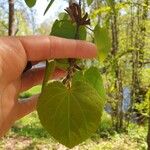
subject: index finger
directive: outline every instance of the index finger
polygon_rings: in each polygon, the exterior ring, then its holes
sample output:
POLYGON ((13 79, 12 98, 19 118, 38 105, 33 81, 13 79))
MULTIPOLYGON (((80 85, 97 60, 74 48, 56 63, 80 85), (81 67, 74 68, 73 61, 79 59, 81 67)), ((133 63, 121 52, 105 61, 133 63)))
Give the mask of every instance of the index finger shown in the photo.
POLYGON ((18 37, 24 48, 26 52, 27 58, 30 61, 37 61, 49 59, 60 58, 91 58, 96 57, 97 53, 96 46, 93 44, 88 42, 77 40, 73 40, 62 38, 57 37, 53 36, 28 36, 24 37, 18 37))

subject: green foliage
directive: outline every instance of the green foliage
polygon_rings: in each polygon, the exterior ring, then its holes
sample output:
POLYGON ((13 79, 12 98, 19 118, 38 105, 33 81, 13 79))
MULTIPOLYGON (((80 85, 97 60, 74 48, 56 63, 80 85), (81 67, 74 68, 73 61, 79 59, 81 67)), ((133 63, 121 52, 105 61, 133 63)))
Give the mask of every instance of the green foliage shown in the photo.
POLYGON ((87 2, 88 6, 92 4, 93 0, 87 0, 87 2))
POLYGON ((15 12, 16 16, 19 21, 19 25, 18 23, 17 28, 19 29, 17 33, 18 36, 23 36, 32 34, 32 30, 28 21, 26 18, 25 14, 21 12, 23 11, 21 10, 16 10, 15 12))
MULTIPOLYGON (((85 72, 84 77, 78 78, 81 80, 75 80, 69 81, 68 76, 66 78, 71 85, 69 88, 66 84, 58 82, 48 83, 50 84, 46 85, 47 80, 46 79, 49 75, 48 71, 46 71, 45 79, 43 83, 43 87, 42 93, 38 102, 38 113, 42 124, 51 135, 61 143, 65 145, 70 148, 82 142, 87 138, 91 136, 93 132, 97 129, 98 125, 99 125, 105 98, 105 93, 101 76, 97 68, 91 68, 85 72)), ((53 25, 51 32, 51 35, 57 36, 70 39, 75 39, 86 40, 86 36, 87 32, 86 31, 85 26, 79 26, 71 21, 65 13, 58 17, 64 20, 56 20, 53 25)), ((71 67, 68 60, 56 60, 56 66, 63 68, 67 68, 67 69, 71 67), (62 65, 59 65, 61 61, 62 65)), ((46 70, 51 70, 48 62, 46 70)))
POLYGON ((44 89, 43 93, 41 95, 37 106, 38 114, 42 124, 51 135, 61 143, 65 145, 70 148, 71 148, 78 144, 82 142, 93 134, 96 130, 100 122, 101 115, 102 111, 102 104, 103 106, 102 100, 97 91, 86 83, 79 81, 75 81, 77 82, 74 82, 71 88, 67 89, 62 83, 58 82, 49 83, 44 89))
POLYGON ((44 13, 44 16, 50 8, 51 6, 55 0, 50 0, 50 1, 44 13))
MULTIPOLYGON (((51 36, 52 35, 56 36, 70 39, 74 39, 76 34, 76 25, 71 22, 68 20, 56 20, 53 25, 51 32, 51 36)), ((87 35, 85 27, 81 26, 79 29, 79 39, 84 40, 86 39, 86 33, 87 35)))
POLYGON ((66 59, 56 59, 55 62, 56 60, 56 64, 57 68, 63 69, 67 69, 69 66, 68 60, 66 59))
POLYGON ((80 26, 79 29, 79 39, 82 40, 86 40, 87 32, 85 27, 84 26, 80 26))
POLYGON ((106 1, 108 5, 108 6, 113 7, 114 5, 114 4, 113 0, 106 0, 106 1))
POLYGON ((36 4, 36 0, 25 0, 25 2, 27 5, 27 6, 31 8, 32 7, 36 4))
POLYGON ((51 35, 62 37, 70 39, 74 39, 76 30, 75 24, 74 26, 69 20, 56 20, 54 24, 53 25, 51 32, 51 35))
MULTIPOLYGON (((39 118, 42 124, 47 131, 57 140, 61 143, 70 148, 74 147, 75 145, 79 144, 91 136, 97 129, 99 125, 101 117, 105 99, 106 98, 102 79, 98 69, 93 67, 84 72, 83 76, 82 76, 77 80, 74 79, 75 65, 78 65, 77 60, 73 60, 61 59, 63 60, 46 61, 46 68, 45 75, 42 87, 42 92, 38 101, 37 108, 39 118), (55 68, 55 65, 60 68, 67 69, 68 73, 63 82, 48 82, 49 76, 51 76, 55 68)), ((86 14, 83 18, 79 15, 74 13, 79 13, 80 15, 81 10, 80 6, 74 4, 73 6, 67 9, 71 12, 68 14, 64 13, 58 16, 60 20, 56 20, 53 25, 51 31, 51 35, 71 39, 75 39, 86 40, 87 31, 85 26, 90 21, 87 19, 88 15, 86 14), (78 12, 74 12, 72 15, 75 15, 69 19, 69 17, 73 8, 76 8, 78 12), (76 20, 71 19, 75 16, 76 20), (76 15, 80 18, 76 18, 76 15)), ((45 12, 46 13, 54 1, 55 0, 51 0, 45 12)), ((96 38, 96 42, 98 37, 99 33, 95 29, 96 38)))
POLYGON ((94 88, 95 88, 98 93, 100 96, 103 102, 104 103, 106 99, 106 95, 105 90, 103 85, 103 81, 99 70, 97 69, 99 68, 93 67, 90 68, 83 73, 81 72, 83 71, 80 71, 76 72, 73 78, 73 82, 80 81, 84 81, 88 83, 94 88))
POLYGON ((150 105, 150 89, 149 89, 146 94, 145 97, 145 98, 141 103, 137 103, 135 104, 135 108, 144 116, 148 118, 149 117, 150 105))
POLYGON ((108 113, 104 111, 102 117, 100 127, 99 126, 99 130, 100 132, 101 130, 100 135, 102 131, 103 132, 109 131, 112 127, 112 123, 110 114, 108 114, 108 113))
POLYGON ((16 122, 11 131, 12 132, 16 134, 18 135, 16 136, 20 136, 29 137, 27 138, 31 137, 33 139, 37 138, 36 139, 48 138, 49 136, 49 135, 42 127, 38 118, 37 113, 33 112, 35 113, 32 113, 29 115, 16 122))
POLYGON ((67 13, 63 12, 58 15, 60 21, 61 20, 68 20, 69 19, 69 15, 67 13))
POLYGON ((104 87, 103 82, 99 69, 95 67, 92 67, 90 68, 85 72, 84 76, 87 82, 91 85, 96 89, 100 96, 103 100, 104 102, 106 98, 106 95, 104 87))
POLYGON ((42 94, 43 92, 43 91, 49 80, 49 78, 52 78, 52 75, 55 70, 56 64, 56 62, 55 61, 51 61, 50 59, 50 61, 46 60, 46 68, 44 77, 42 87, 42 94))
POLYGON ((28 92, 23 92, 25 93, 21 93, 19 96, 19 98, 23 99, 24 98, 28 98, 32 96, 32 94, 28 92))
MULTIPOLYGON (((148 18, 148 0, 134 1, 118 1, 110 0, 102 1, 98 0, 97 3, 92 0, 86 0, 87 3, 90 7, 86 9, 89 10, 91 21, 90 31, 91 32, 86 32, 85 26, 80 26, 79 33, 80 40, 85 40, 88 33, 88 41, 94 41, 92 30, 97 23, 101 25, 101 27, 95 27, 94 34, 96 35, 95 42, 98 46, 100 59, 102 62, 105 58, 104 62, 97 65, 100 69, 93 68, 93 67, 86 71, 86 70, 76 72, 71 81, 70 79, 71 85, 74 81, 72 80, 83 82, 87 84, 92 88, 94 87, 99 95, 104 100, 106 96, 104 90, 101 77, 99 73, 99 69, 103 73, 103 77, 105 80, 107 91, 107 99, 113 110, 111 119, 109 115, 104 112, 102 118, 99 129, 96 135, 99 139, 99 136, 106 138, 107 136, 107 140, 103 139, 93 140, 92 144, 90 139, 85 142, 87 144, 82 144, 76 149, 90 149, 94 150, 107 149, 120 149, 125 150, 129 149, 134 150, 145 150, 146 146, 145 137, 147 128, 131 124, 130 119, 129 120, 129 128, 127 128, 127 124, 124 119, 132 118, 123 113, 123 129, 125 128, 129 132, 118 134, 113 127, 111 131, 111 120, 114 128, 117 128, 117 123, 121 122, 121 106, 120 108, 121 103, 125 106, 122 102, 121 94, 125 99, 129 94, 126 95, 125 87, 130 88, 133 106, 130 107, 136 108, 138 112, 147 117, 148 117, 149 105, 149 99, 147 93, 145 100, 143 96, 149 86, 150 75, 149 63, 150 53, 149 49, 150 45, 150 40, 149 36, 150 28, 150 22, 148 18), (107 38, 108 33, 102 25, 108 22, 108 28, 112 38, 113 39, 107 38), (112 45, 111 55, 106 59, 107 55, 112 45), (140 100, 140 103, 134 105, 135 100, 140 100), (142 88, 144 94, 139 94, 142 88), (113 43, 110 43, 111 39, 113 43)), ((59 19, 56 25, 55 22, 51 33, 56 36, 74 39, 76 32, 76 23, 72 21, 67 13, 62 13, 59 15, 59 19)), ((23 136, 32 137, 31 142, 34 138, 49 137, 44 134, 44 130, 40 127, 35 126, 40 123, 38 122, 34 123, 34 119, 32 117, 29 122, 21 122, 22 126, 17 125, 17 127, 13 128, 13 132, 23 136)), ((19 17, 18 12, 16 12, 17 20, 18 24, 16 23, 18 30, 17 35, 21 35, 32 34, 29 31, 28 19, 19 17)), ((7 34, 8 25, 7 18, 2 16, 9 14, 2 9, 0 25, 1 27, 0 34, 2 35, 7 34)), ((63 60, 56 60, 56 66, 67 70, 70 66, 67 59, 63 60)), ((59 149, 58 144, 50 143, 51 148, 46 149, 59 149)), ((46 27, 45 31, 39 32, 47 35, 52 25, 46 27)), ((51 7, 53 0, 48 0, 49 4, 46 11, 51 7)), ((26 94, 22 94, 22 98, 30 96, 30 92, 26 94)), ((95 65, 95 61, 91 60, 90 65, 95 65)), ((83 64, 89 64, 85 59, 83 64)), ((45 120, 49 117, 48 113, 45 120)), ((25 14, 20 12, 21 16, 25 14)), ((50 106, 49 109, 55 109, 50 106)), ((57 133, 62 131, 57 130, 57 133)), ((127 114, 131 115, 128 111, 127 114)), ((51 94, 51 91, 47 92, 51 94)), ((118 128, 122 128, 119 125, 118 128)), ((40 149, 45 149, 45 148, 38 148, 40 149)), ((7 149, 5 148, 0 148, 1 149, 7 149)), ((60 122, 56 124, 62 123, 60 122)))
MULTIPOLYGON (((147 148, 145 139, 146 133, 146 128, 142 126, 138 126, 135 124, 130 125, 128 131, 128 133, 124 133, 120 134, 116 132, 113 133, 113 134, 109 132, 109 128, 111 128, 111 120, 110 116, 106 113, 104 112, 102 116, 102 120, 100 126, 100 135, 98 134, 94 134, 94 136, 78 146, 72 149, 73 150, 79 149, 80 150, 110 150, 115 149, 128 150, 126 149, 133 150, 146 150, 146 147, 147 148), (99 138, 99 136, 103 137, 104 138, 99 138)), ((15 123, 15 124, 9 133, 4 137, 0 141, 0 149, 9 149, 7 148, 14 149, 26 149, 30 150, 37 149, 60 149, 65 150, 66 148, 61 145, 51 138, 50 137, 48 133, 43 129, 39 121, 38 117, 36 113, 31 113, 31 114, 23 118, 15 123)))
POLYGON ((109 33, 106 27, 101 27, 98 25, 97 25, 94 30, 94 32, 95 44, 97 45, 99 54, 99 58, 101 62, 104 61, 104 60, 107 56, 111 49, 111 41, 109 35, 109 33))

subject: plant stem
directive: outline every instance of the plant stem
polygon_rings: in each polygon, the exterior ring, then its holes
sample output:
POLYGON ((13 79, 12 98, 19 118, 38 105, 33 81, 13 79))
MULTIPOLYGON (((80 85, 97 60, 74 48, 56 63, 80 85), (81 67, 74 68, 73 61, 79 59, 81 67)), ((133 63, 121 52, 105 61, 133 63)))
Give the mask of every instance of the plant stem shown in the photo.
MULTIPOLYGON (((68 73, 66 77, 63 82, 63 83, 68 85, 66 86, 70 88, 71 84, 70 83, 71 77, 72 79, 73 74, 75 71, 76 65, 77 67, 76 63, 76 59, 73 58, 69 58, 68 60, 69 64, 68 73)), ((75 39, 79 39, 79 25, 77 25, 75 36, 74 40, 75 39)))
POLYGON ((85 26, 86 28, 93 32, 94 32, 94 29, 89 28, 91 27, 85 26))
POLYGON ((52 76, 53 71, 54 73, 56 62, 54 61, 50 61, 50 63, 47 59, 46 62, 46 66, 45 73, 42 86, 42 93, 50 77, 51 79, 52 76))

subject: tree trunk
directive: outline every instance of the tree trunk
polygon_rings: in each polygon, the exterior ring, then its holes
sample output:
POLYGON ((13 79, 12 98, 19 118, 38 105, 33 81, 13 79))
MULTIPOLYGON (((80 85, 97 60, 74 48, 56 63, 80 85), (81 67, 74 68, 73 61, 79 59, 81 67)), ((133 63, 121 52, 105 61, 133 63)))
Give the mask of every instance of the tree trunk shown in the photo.
MULTIPOLYGON (((115 81, 116 97, 117 101, 115 109, 116 119, 115 125, 116 131, 118 131, 123 128, 123 93, 122 80, 121 69, 117 61, 115 60, 114 64, 115 66, 115 81)), ((118 30, 117 15, 117 11, 115 9, 115 2, 113 2, 112 9, 111 25, 112 35, 112 49, 111 53, 114 60, 116 56, 118 51, 119 46, 118 37, 118 30)))
POLYGON ((149 96, 149 112, 148 125, 148 131, 147 138, 148 150, 150 150, 150 92, 148 98, 149 96))
POLYGON ((149 112, 149 117, 148 130, 147 138, 148 150, 150 150, 150 114, 149 112))
MULTIPOLYGON (((138 4, 137 7, 137 11, 136 18, 138 19, 133 21, 137 22, 137 29, 135 33, 135 37, 134 48, 135 49, 132 54, 132 95, 131 93, 132 101, 132 106, 134 102, 135 103, 140 103, 144 100, 145 92, 143 92, 143 88, 140 87, 141 84, 140 73, 141 72, 144 60, 144 52, 143 50, 145 45, 145 41, 146 25, 145 23, 147 19, 148 9, 148 0, 146 0, 144 1, 145 5, 144 6, 140 5, 140 1, 138 4)), ((144 123, 145 119, 145 118, 135 107, 132 111, 136 116, 137 120, 136 118, 137 123, 142 124, 144 123)))
POLYGON ((14 0, 8 0, 9 6, 9 23, 8 34, 9 36, 13 36, 15 34, 14 25, 15 20, 14 13, 14 0))

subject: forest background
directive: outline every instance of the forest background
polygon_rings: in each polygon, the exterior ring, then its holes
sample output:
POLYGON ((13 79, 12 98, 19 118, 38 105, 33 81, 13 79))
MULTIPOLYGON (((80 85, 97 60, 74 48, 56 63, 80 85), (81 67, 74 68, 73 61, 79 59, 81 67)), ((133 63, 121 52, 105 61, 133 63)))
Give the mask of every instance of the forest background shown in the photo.
MULTIPOLYGON (((107 100, 100 127, 92 137, 82 144, 73 149, 90 149, 94 150, 99 149, 108 150, 112 149, 125 150, 150 150, 150 4, 149 0, 122 0, 110 1, 110 3, 106 0, 93 0, 92 4, 88 7, 88 1, 84 0, 82 2, 83 10, 89 11, 89 14, 93 28, 98 23, 103 26, 107 26, 111 39, 111 49, 109 54, 103 63, 97 65, 95 61, 93 64, 98 66, 103 78, 107 96, 107 100)), ((62 0, 64 1, 57 0, 47 13, 46 16, 43 16, 44 11, 48 3, 46 0, 42 2, 42 6, 39 0, 33 9, 28 8, 23 0, 0 0, 0 36, 9 35, 13 35, 17 36, 22 35, 49 35, 53 22, 61 11, 64 12, 64 10, 68 4, 68 0, 62 0)), ((54 141, 40 125, 36 112, 35 112, 20 120, 14 125, 10 131, 0 142, 0 148, 3 149, 47 149, 67 149, 55 141, 54 141)), ((41 86, 37 86, 19 95, 22 98, 28 97, 36 93, 40 93, 41 86)), ((87 38, 87 40, 93 42, 93 37, 89 31, 87 38)))

